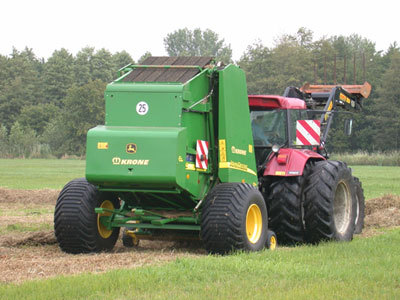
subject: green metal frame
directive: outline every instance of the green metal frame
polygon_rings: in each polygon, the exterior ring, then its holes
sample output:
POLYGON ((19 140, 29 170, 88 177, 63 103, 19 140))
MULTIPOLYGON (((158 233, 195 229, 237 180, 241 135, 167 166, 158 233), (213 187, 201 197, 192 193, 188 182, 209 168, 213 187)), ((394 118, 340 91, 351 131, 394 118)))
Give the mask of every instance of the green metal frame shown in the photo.
POLYGON ((107 229, 111 230, 112 228, 121 227, 144 229, 167 229, 199 231, 200 229, 200 220, 199 215, 193 214, 193 217, 185 216, 181 216, 170 218, 164 216, 144 209, 134 209, 131 211, 125 209, 125 202, 123 202, 120 209, 95 208, 95 212, 98 214, 111 213, 111 216, 100 216, 100 221, 107 229))

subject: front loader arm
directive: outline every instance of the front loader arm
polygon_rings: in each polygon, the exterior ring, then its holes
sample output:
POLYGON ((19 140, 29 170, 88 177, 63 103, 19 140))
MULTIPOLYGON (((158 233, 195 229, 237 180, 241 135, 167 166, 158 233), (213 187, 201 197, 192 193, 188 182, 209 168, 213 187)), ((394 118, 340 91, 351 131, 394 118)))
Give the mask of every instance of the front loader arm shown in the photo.
POLYGON ((321 113, 320 121, 321 127, 321 145, 325 144, 333 119, 334 115, 339 112, 342 113, 349 113, 352 111, 360 111, 362 108, 362 101, 370 95, 371 90, 371 86, 367 81, 362 85, 312 85, 308 83, 304 85, 299 89, 294 87, 287 87, 283 95, 287 97, 299 98, 305 101, 310 112, 315 113, 321 113))
MULTIPOLYGON (((325 145, 328 135, 335 113, 339 112, 340 109, 343 109, 347 111, 357 111, 361 110, 362 106, 362 98, 356 95, 350 93, 338 85, 337 87, 332 88, 332 89, 322 111, 321 112, 322 114, 320 118, 321 130, 322 135, 321 138, 321 145, 325 145)), ((321 93, 317 99, 324 99, 321 93)), ((322 100, 321 105, 325 102, 322 100)), ((315 94, 314 97, 318 97, 315 94)))

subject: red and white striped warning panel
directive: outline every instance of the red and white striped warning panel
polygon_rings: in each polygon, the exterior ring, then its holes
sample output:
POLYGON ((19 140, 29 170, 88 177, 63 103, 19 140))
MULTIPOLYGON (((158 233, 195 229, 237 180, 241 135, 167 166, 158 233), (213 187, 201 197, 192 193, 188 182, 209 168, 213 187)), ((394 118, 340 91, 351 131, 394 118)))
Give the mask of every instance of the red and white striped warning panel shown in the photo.
POLYGON ((206 170, 208 166, 208 141, 198 140, 197 139, 196 152, 196 168, 206 170))
POLYGON ((320 121, 318 120, 299 120, 297 121, 296 132, 296 145, 319 145, 320 143, 320 121))

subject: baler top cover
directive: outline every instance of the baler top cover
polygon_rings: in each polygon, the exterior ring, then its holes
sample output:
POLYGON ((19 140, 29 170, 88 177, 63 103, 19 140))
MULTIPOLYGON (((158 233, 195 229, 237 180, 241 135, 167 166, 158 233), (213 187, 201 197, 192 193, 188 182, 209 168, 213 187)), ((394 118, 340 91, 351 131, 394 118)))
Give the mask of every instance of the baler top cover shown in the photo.
POLYGON ((122 82, 173 82, 184 83, 200 73, 202 69, 211 64, 213 57, 149 57, 143 61, 141 65, 131 65, 126 67, 133 69, 127 76, 123 78, 122 82))

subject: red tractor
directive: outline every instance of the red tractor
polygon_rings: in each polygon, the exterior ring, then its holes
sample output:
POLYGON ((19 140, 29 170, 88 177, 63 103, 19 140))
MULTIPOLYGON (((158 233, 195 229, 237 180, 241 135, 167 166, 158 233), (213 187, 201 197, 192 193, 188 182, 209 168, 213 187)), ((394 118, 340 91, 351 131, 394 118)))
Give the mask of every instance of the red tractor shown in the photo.
MULTIPOLYGON (((324 147, 333 118, 338 112, 350 114, 350 110, 361 110, 363 99, 369 96, 372 87, 367 83, 362 85, 329 86, 325 85, 306 85, 299 89, 288 86, 283 96, 269 95, 249 95, 249 100, 259 185, 267 204, 270 228, 275 231, 281 243, 292 244, 305 242, 316 243, 322 240, 330 240, 347 241, 352 239, 353 234, 362 232, 364 220, 364 198, 362 186, 358 178, 352 176, 351 170, 344 162, 328 160, 328 153, 324 147), (319 120, 314 120, 319 116, 319 120)), ((352 118, 345 120, 345 132, 351 135, 352 118)))

